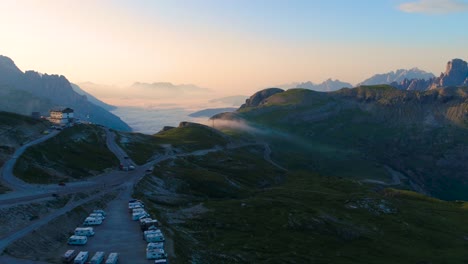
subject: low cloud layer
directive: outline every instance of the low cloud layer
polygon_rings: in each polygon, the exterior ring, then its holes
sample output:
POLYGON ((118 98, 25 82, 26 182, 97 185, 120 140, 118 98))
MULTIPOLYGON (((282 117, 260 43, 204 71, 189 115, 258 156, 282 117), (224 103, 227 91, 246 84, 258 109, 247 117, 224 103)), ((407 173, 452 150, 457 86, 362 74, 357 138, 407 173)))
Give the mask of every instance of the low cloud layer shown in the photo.
POLYGON ((407 13, 415 13, 436 14, 444 14, 462 12, 468 12, 468 2, 464 1, 456 0, 420 0, 416 1, 404 3, 399 6, 400 10, 407 13))

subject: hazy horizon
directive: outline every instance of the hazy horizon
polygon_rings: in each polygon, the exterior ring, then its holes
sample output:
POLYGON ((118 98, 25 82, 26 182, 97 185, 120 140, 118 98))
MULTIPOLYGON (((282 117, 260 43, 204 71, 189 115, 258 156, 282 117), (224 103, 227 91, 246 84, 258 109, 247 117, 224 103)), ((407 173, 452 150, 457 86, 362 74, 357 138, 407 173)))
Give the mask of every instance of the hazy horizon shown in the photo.
POLYGON ((426 0, 346 1, 342 0, 324 1, 275 1, 258 0, 254 1, 212 0, 188 1, 100 1, 6 0, 1 2, 0 28, 2 32, 0 53, 12 58, 21 70, 35 70, 43 73, 64 75, 73 83, 91 82, 111 86, 125 86, 137 82, 171 82, 175 84, 192 84, 209 89, 220 95, 251 94, 257 90, 279 84, 310 81, 318 83, 330 78, 355 84, 374 74, 415 67, 438 75, 444 68, 445 63, 454 58, 467 59, 468 36, 457 25, 468 24, 468 2, 457 0, 426 0))

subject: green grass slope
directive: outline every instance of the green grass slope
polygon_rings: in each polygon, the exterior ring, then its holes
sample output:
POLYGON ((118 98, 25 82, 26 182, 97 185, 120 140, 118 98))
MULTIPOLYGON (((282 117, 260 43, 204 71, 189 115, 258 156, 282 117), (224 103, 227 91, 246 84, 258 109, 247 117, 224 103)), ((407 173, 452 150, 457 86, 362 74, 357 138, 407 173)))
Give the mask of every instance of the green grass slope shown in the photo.
POLYGON ((265 99, 265 103, 257 107, 240 109, 237 114, 260 131, 258 138, 270 142, 276 159, 286 167, 310 169, 326 175, 349 177, 359 179, 386 179, 389 184, 392 177, 385 168, 389 167, 403 175, 405 183, 403 187, 427 191, 431 194, 444 199, 468 199, 468 88, 448 88, 423 92, 416 92, 401 91, 389 86, 382 85, 344 89, 331 93, 323 93, 300 89, 294 89, 279 93, 265 99))
POLYGON ((335 177, 325 177, 309 171, 284 171, 267 162, 263 157, 264 149, 260 144, 201 156, 189 156, 166 162, 155 169, 154 174, 146 176, 136 187, 135 196, 145 201, 149 210, 163 222, 164 232, 174 244, 176 258, 171 259, 171 263, 405 263, 464 263, 468 260, 465 253, 468 242, 468 228, 465 223, 468 219, 467 203, 446 202, 411 192, 387 188, 376 191, 353 180, 335 177))
POLYGON ((164 131, 151 136, 137 133, 128 133, 118 132, 118 143, 129 155, 137 164, 143 164, 149 160, 156 154, 187 152, 198 150, 213 148, 217 146, 225 146, 229 141, 228 137, 218 131, 203 125, 183 122, 179 127, 164 131))
POLYGON ((101 127, 92 125, 77 125, 70 128, 65 129, 58 135, 40 144, 28 148, 24 154, 19 158, 14 170, 15 175, 27 182, 34 183, 56 183, 60 181, 70 181, 96 175, 105 171, 107 168, 116 167, 119 163, 113 153, 108 150, 106 143, 105 131, 101 127))

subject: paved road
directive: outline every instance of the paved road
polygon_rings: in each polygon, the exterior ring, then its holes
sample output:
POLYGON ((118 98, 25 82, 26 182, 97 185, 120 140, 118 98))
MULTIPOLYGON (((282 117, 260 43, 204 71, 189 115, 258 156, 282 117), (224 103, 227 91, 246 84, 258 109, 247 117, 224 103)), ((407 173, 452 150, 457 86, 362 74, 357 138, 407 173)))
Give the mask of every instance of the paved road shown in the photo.
POLYGON ((31 189, 31 185, 17 178, 13 174, 13 169, 15 164, 18 157, 21 156, 28 147, 41 143, 57 135, 60 131, 54 130, 54 131, 45 136, 30 142, 22 146, 15 151, 11 159, 7 161, 4 165, 2 169, 1 178, 2 182, 8 187, 13 190, 26 190, 31 189))
MULTIPOLYGON (((106 129, 108 147, 124 165, 135 165, 135 170, 126 172, 122 171, 114 171, 90 178, 86 181, 71 183, 64 187, 53 185, 32 185, 17 179, 13 174, 13 168, 17 158, 24 152, 27 147, 40 143, 52 137, 59 132, 56 132, 27 144, 17 151, 11 160, 7 162, 2 174, 2 179, 13 187, 14 192, 4 195, 0 195, 0 204, 7 204, 22 203, 39 199, 49 196, 53 193, 69 194, 93 190, 100 190, 96 194, 83 200, 71 203, 60 209, 32 223, 28 226, 19 230, 16 230, 0 239, 0 253, 11 243, 38 228, 46 224, 53 219, 71 210, 80 205, 95 199, 104 194, 121 187, 125 187, 118 199, 110 203, 108 208, 109 216, 105 224, 97 228, 96 237, 91 239, 89 245, 90 251, 104 250, 108 252, 115 251, 122 253, 122 263, 152 263, 145 259, 145 245, 137 223, 132 222, 127 212, 126 205, 136 183, 145 176, 145 171, 160 162, 181 156, 194 155, 202 155, 222 149, 218 147, 195 151, 191 153, 171 154, 157 156, 149 162, 141 166, 137 166, 128 158, 126 153, 116 144, 114 133, 106 129)), ((270 153, 269 146, 265 146, 265 159, 275 165, 280 167, 269 159, 270 153)), ((245 145, 229 146, 229 149, 241 147, 245 145)))

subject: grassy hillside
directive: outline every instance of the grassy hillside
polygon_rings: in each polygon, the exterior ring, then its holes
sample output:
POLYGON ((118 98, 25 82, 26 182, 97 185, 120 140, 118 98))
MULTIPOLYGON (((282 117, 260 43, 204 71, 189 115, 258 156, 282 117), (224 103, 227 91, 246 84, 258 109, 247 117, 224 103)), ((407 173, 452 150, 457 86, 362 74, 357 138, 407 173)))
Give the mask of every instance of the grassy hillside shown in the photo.
POLYGON ((60 181, 66 181, 83 178, 101 173, 107 168, 116 167, 119 163, 114 154, 107 149, 105 133, 103 129, 97 126, 91 125, 77 125, 73 127, 65 129, 58 135, 40 144, 34 146, 27 149, 25 153, 19 158, 14 170, 15 175, 27 182, 36 183, 56 183, 60 181))
POLYGON ((376 191, 355 181, 343 178, 322 176, 313 172, 297 171, 284 172, 263 159, 264 149, 260 146, 251 146, 202 156, 189 156, 166 162, 156 169, 153 175, 147 176, 137 185, 135 195, 146 201, 150 209, 164 224, 166 233, 174 241, 176 258, 171 263, 185 263, 192 261, 199 263, 465 263, 466 258, 468 207, 467 203, 446 202, 424 196, 413 192, 396 190, 389 188, 376 191))
POLYGON ((357 179, 378 179, 391 183, 392 176, 387 167, 400 173, 402 182, 400 187, 426 191, 433 195, 445 199, 468 199, 468 88, 449 88, 424 92, 415 92, 401 91, 389 86, 373 86, 345 89, 331 93, 322 93, 301 89, 295 89, 276 94, 266 99, 264 104, 258 107, 240 109, 237 114, 261 132, 257 135, 260 140, 266 140, 271 143, 275 159, 286 167, 312 170, 327 175, 346 177, 357 179))
POLYGON ((212 148, 216 146, 225 146, 229 140, 227 136, 217 131, 202 125, 187 123, 187 124, 162 132, 156 134, 151 136, 137 133, 127 133, 119 132, 118 143, 130 156, 137 164, 143 164, 156 154, 187 152, 212 148))

